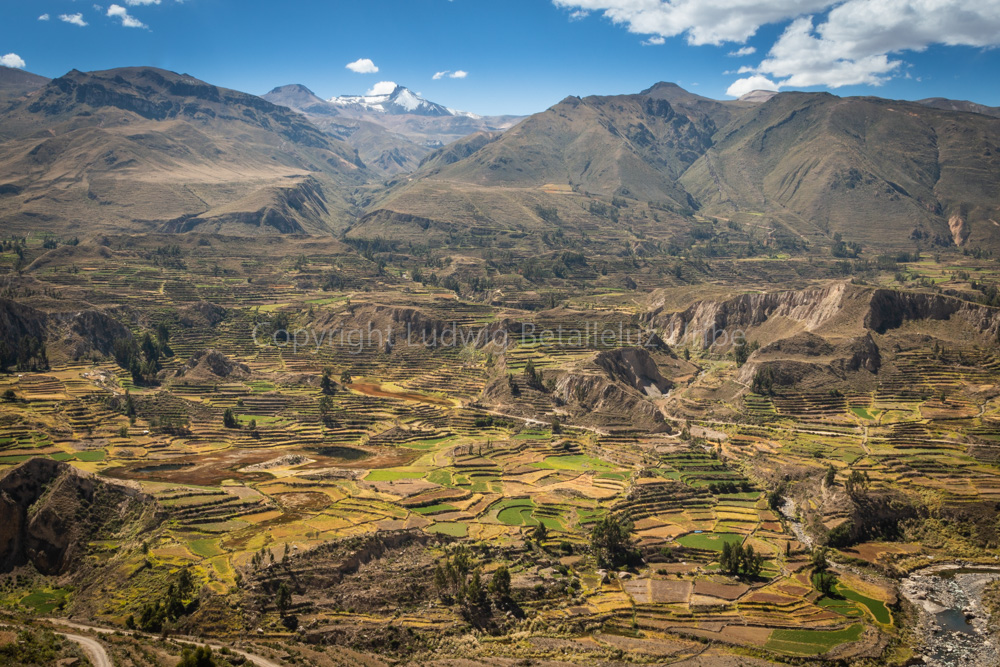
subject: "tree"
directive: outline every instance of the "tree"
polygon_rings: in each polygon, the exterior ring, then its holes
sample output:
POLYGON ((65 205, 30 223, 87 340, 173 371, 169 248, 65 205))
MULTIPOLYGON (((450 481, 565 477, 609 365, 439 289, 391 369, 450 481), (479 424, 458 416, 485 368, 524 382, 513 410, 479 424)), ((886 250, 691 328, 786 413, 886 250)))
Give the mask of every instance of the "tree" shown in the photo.
POLYGON ((186 648, 183 650, 181 660, 176 667, 216 667, 217 663, 213 657, 211 648, 207 646, 200 646, 193 650, 186 648))
POLYGON ((232 408, 226 408, 223 414, 223 424, 225 428, 233 429, 238 427, 238 422, 232 408))
POLYGON ((815 571, 819 572, 828 570, 827 551, 828 553, 828 548, 820 546, 813 550, 811 556, 811 563, 815 571))
POLYGON ((322 393, 328 395, 332 395, 337 390, 332 379, 332 369, 328 367, 323 370, 320 384, 322 393))
POLYGON ((742 339, 733 346, 733 354, 738 367, 740 367, 746 362, 748 358, 755 350, 759 349, 759 343, 756 341, 749 343, 744 339, 742 339))
POLYGON ((764 366, 757 369, 754 374, 751 386, 751 391, 757 394, 771 394, 773 390, 774 380, 773 372, 770 366, 764 366))
POLYGON ((553 435, 557 435, 562 433, 562 426, 560 421, 557 417, 553 417, 551 424, 551 431, 553 435))
POLYGON ((832 465, 830 465, 826 473, 825 478, 825 485, 828 487, 832 487, 835 485, 836 473, 836 468, 832 465))
POLYGON ((444 569, 439 561, 435 566, 434 581, 435 588, 438 592, 439 596, 443 600, 449 597, 450 583, 445 568, 444 569))
POLYGON ((757 577, 761 571, 763 566, 763 557, 755 552, 751 544, 745 546, 740 542, 724 542, 722 553, 720 557, 720 570, 732 576, 738 576, 757 577))
POLYGON ((349 371, 346 370, 341 373, 340 379, 340 385, 346 386, 352 383, 353 378, 349 371))
POLYGON ((772 510, 777 511, 784 505, 784 496, 785 488, 783 482, 767 494, 767 499, 768 505, 772 510))
POLYGON ((537 370, 532 360, 529 359, 526 364, 524 369, 524 373, 528 386, 540 391, 544 391, 545 387, 544 386, 543 374, 537 370))
POLYGON ((592 530, 591 537, 592 549, 600 565, 608 567, 617 567, 627 564, 633 555, 633 547, 634 539, 632 535, 634 525, 631 521, 624 517, 609 514, 597 521, 592 530))
POLYGON ((542 540, 546 539, 547 535, 547 528, 540 520, 533 531, 533 538, 540 543, 542 540))
POLYGON ((511 577, 508 569, 505 565, 501 565, 495 572, 490 582, 489 589, 491 594, 496 602, 501 603, 506 603, 510 598, 511 577))
POLYGON ((825 572, 815 572, 812 577, 812 581, 814 588, 820 592, 825 596, 829 596, 833 592, 837 582, 837 577, 832 573, 823 571, 825 572))
POLYGON ((856 498, 864 496, 866 494, 870 484, 870 479, 867 472, 862 473, 861 471, 853 470, 845 483, 845 489, 849 496, 856 498))
POLYGON ((763 567, 763 557, 756 553, 752 545, 747 545, 743 552, 741 562, 741 570, 745 576, 752 577, 757 577, 760 573, 763 567))
POLYGON ((292 600, 291 591, 286 582, 282 582, 279 586, 276 594, 275 603, 280 615, 283 617, 285 613, 290 605, 292 600))

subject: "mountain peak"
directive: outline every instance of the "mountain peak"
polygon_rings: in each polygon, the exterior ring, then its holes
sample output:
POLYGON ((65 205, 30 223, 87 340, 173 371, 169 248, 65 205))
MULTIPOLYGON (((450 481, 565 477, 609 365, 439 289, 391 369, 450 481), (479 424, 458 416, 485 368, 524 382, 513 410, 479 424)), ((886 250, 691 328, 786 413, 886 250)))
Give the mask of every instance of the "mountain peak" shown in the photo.
POLYGON ((312 90, 301 84, 289 84, 287 85, 279 86, 272 89, 268 94, 293 94, 306 95, 318 98, 312 90))
POLYGON ((391 81, 383 81, 376 84, 363 95, 334 96, 329 102, 348 111, 382 113, 392 115, 408 114, 426 116, 464 116, 477 117, 472 114, 454 110, 427 100, 404 86, 391 81))
POLYGON ((738 101, 743 102, 763 103, 769 100, 779 93, 777 91, 767 90, 762 90, 758 89, 746 93, 738 98, 738 101))

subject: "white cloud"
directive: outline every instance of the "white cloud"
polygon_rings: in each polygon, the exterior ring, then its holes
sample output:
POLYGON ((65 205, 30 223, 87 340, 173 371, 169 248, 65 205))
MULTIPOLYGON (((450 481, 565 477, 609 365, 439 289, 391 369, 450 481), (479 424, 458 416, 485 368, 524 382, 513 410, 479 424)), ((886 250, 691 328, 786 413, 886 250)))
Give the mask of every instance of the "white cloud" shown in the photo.
POLYGON ((161 0, 124 0, 125 4, 131 6, 157 5, 160 4, 161 0))
POLYGON ((18 55, 14 53, 9 53, 0 57, 0 65, 7 67, 14 68, 23 69, 26 65, 25 61, 18 55))
POLYGON ((726 94, 733 97, 739 97, 755 90, 762 90, 779 91, 779 85, 762 75, 756 75, 739 79, 728 87, 726 94))
POLYGON ((746 46, 736 50, 728 53, 729 56, 734 57, 744 57, 756 53, 756 48, 751 46, 746 46))
POLYGON ((46 21, 50 20, 50 15, 47 13, 40 15, 38 18, 39 21, 46 21))
POLYGON ((62 14, 59 16, 60 20, 69 23, 82 27, 89 25, 86 21, 84 21, 82 13, 76 13, 71 15, 67 14, 62 14))
POLYGON ((119 18, 121 19, 123 27, 134 28, 146 28, 147 26, 137 19, 130 15, 124 7, 116 4, 109 5, 109 7, 106 14, 108 17, 119 18))
POLYGON ((347 64, 345 67, 353 72, 365 74, 376 73, 380 70, 373 62, 371 59, 363 58, 347 64))
POLYGON ((435 73, 432 77, 433 80, 438 80, 448 75, 450 71, 440 71, 435 73))
POLYGON ((436 72, 432 77, 433 80, 439 80, 443 78, 462 79, 466 78, 468 76, 468 72, 461 70, 452 71, 448 70, 436 72))
POLYGON ((381 81, 372 86, 373 87, 364 94, 367 96, 387 95, 392 93, 398 85, 394 82, 390 81, 381 81))
POLYGON ((653 36, 645 40, 640 43, 644 46, 648 46, 663 45, 666 41, 664 37, 660 36, 653 36))
POLYGON ((820 11, 832 4, 831 0, 552 0, 556 6, 585 11, 600 11, 614 23, 625 25, 630 32, 647 35, 658 35, 665 38, 686 35, 688 42, 695 45, 718 44, 725 42, 743 42, 755 33, 760 26, 781 21, 806 13, 820 11))
POLYGON ((576 21, 581 20, 589 16, 589 11, 585 10, 578 10, 572 11, 569 15, 569 19, 572 21, 576 21))
MULTIPOLYGON (((742 72, 758 75, 782 87, 868 85, 879 85, 898 73, 904 64, 899 55, 908 51, 921 52, 931 45, 986 47, 1000 46, 1000 3, 995 0, 552 0, 555 5, 572 9, 603 12, 604 16, 634 33, 665 38, 683 35, 691 45, 743 44, 765 24, 788 24, 759 65, 742 72)), ((729 54, 736 56, 752 55, 747 46, 729 54)), ((733 90, 742 90, 748 84, 743 80, 733 83, 733 90)))

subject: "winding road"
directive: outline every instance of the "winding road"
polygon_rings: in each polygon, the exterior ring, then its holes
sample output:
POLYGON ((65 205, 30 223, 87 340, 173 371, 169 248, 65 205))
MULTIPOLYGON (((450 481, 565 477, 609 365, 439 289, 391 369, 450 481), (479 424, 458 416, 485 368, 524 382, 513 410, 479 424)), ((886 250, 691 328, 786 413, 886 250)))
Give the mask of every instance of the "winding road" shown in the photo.
MULTIPOLYGON (((63 632, 57 633, 80 645, 90 658, 95 667, 113 667, 114 664, 101 643, 92 638, 63 632)), ((51 623, 75 629, 95 632, 99 634, 112 634, 116 632, 123 632, 128 635, 141 637, 146 635, 140 632, 132 632, 83 624, 56 618, 49 618, 45 619, 51 623)), ((230 646, 226 648, 242 657, 250 663, 259 667, 285 667, 280 664, 266 658, 230 646)), ((193 646, 209 646, 214 652, 223 649, 223 645, 191 638, 171 637, 172 641, 193 646)))
POLYGON ((79 645, 83 650, 95 667, 113 667, 113 663, 103 645, 96 640, 88 637, 68 633, 56 632, 61 636, 79 645))

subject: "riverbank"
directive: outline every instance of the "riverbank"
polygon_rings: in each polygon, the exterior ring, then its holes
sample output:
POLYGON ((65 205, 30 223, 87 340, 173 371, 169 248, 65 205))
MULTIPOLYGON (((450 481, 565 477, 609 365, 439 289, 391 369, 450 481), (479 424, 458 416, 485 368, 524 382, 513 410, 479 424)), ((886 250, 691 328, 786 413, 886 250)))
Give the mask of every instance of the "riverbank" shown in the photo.
POLYGON ((927 665, 958 667, 985 667, 1000 664, 1000 651, 990 629, 990 616, 982 601, 987 584, 1000 578, 1000 569, 980 567, 952 563, 936 565, 913 572, 901 582, 901 594, 919 610, 918 636, 924 637, 924 645, 916 649, 916 654, 927 665))

